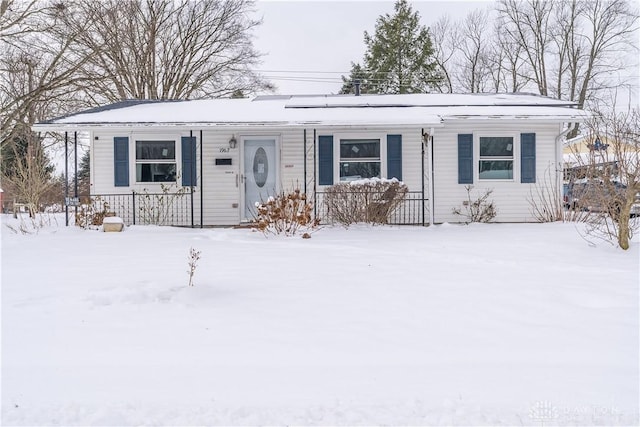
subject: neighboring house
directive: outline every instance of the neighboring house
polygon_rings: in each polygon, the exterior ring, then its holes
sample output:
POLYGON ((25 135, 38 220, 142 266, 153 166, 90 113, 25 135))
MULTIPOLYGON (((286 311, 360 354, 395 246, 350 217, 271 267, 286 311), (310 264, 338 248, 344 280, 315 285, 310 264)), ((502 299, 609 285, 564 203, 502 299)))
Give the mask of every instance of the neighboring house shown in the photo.
POLYGON ((599 170, 607 169, 610 170, 615 170, 619 155, 626 157, 632 156, 637 159, 638 155, 636 142, 622 140, 605 132, 599 132, 598 134, 592 133, 577 136, 564 142, 563 153, 564 180, 568 182, 577 179, 583 179, 590 169, 595 168, 599 170))
MULTIPOLYGON (((532 187, 542 183, 545 170, 556 170, 562 159, 562 139, 567 124, 583 121, 588 115, 573 103, 525 94, 462 95, 458 94, 413 94, 409 95, 323 96, 261 96, 254 99, 227 99, 151 102, 142 101, 124 102, 37 124, 33 130, 64 132, 89 131, 91 142, 91 190, 93 195, 130 194, 134 192, 161 192, 161 185, 195 190, 189 208, 195 225, 234 225, 250 219, 256 202, 276 192, 299 187, 321 204, 323 189, 341 181, 369 177, 398 178, 408 185, 412 202, 410 219, 395 221, 402 223, 439 223, 461 221, 451 210, 467 200, 466 186, 473 185, 473 195, 493 188, 492 198, 498 210, 496 222, 535 222, 529 201, 536 193, 532 187)), ((115 202, 110 205, 119 216, 128 217, 131 203, 115 202)), ((561 185, 560 176, 547 185, 561 185)))
POLYGON ((564 181, 570 181, 573 179, 580 178, 588 167, 594 165, 606 165, 611 163, 612 150, 610 149, 612 137, 607 134, 597 135, 590 133, 589 134, 579 135, 564 142, 563 149, 563 155, 564 181))

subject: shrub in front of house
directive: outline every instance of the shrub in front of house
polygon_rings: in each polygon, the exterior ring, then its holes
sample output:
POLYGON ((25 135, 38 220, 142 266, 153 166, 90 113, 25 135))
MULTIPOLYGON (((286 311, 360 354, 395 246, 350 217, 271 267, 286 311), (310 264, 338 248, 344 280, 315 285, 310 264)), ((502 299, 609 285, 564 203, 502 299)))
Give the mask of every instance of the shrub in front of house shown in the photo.
POLYGON ((290 192, 283 192, 275 197, 269 197, 267 201, 256 203, 256 212, 253 222, 256 228, 266 234, 283 234, 291 237, 300 231, 304 231, 304 236, 309 236, 308 232, 315 228, 319 225, 319 220, 313 217, 313 203, 307 201, 306 194, 297 189, 290 192))
POLYGON ((96 227, 101 226, 105 217, 111 216, 115 216, 114 212, 110 211, 109 203, 103 200, 99 196, 94 198, 89 198, 88 203, 81 204, 75 216, 75 225, 87 229, 96 229, 96 227))
POLYGON ((452 213, 465 218, 465 223, 477 222, 486 223, 492 222, 495 218, 497 214, 497 209, 493 201, 489 199, 494 189, 486 189, 481 195, 474 199, 472 195, 473 186, 467 185, 465 189, 467 193, 467 201, 464 202, 462 208, 458 207, 452 209, 452 213))
POLYGON ((327 209, 327 214, 331 220, 346 225, 357 223, 386 224, 397 207, 403 202, 408 192, 408 186, 394 178, 388 179, 371 178, 353 181, 341 182, 326 189, 324 201, 327 209))

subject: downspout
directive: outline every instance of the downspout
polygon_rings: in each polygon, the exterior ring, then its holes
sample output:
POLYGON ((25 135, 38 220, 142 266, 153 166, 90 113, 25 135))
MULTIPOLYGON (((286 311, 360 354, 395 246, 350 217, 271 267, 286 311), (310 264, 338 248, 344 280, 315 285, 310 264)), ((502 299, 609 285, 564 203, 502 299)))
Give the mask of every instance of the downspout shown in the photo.
MULTIPOLYGON (((77 131, 74 131, 74 198, 77 199, 78 197, 78 152, 77 154, 78 148, 78 144, 77 131)), ((74 202, 75 208, 75 219, 78 215, 78 204, 74 202)))
POLYGON ((430 148, 429 146, 427 152, 428 159, 427 166, 428 164, 429 188, 429 214, 430 216, 429 221, 430 225, 434 225, 434 211, 435 205, 434 194, 435 190, 434 173, 434 138, 435 128, 431 127, 429 133, 430 148))
POLYGON ((68 206, 67 201, 69 195, 69 191, 68 164, 68 133, 69 132, 65 131, 65 226, 69 226, 68 206))
POLYGON ((204 177, 203 164, 203 132, 204 131, 200 130, 200 228, 203 228, 203 203, 204 199, 203 184, 204 177))
POLYGON ((305 196, 307 195, 307 132, 306 127, 303 132, 303 148, 304 152, 303 156, 304 162, 303 167, 303 171, 304 181, 303 188, 305 196))
MULTIPOLYGON (((559 133, 555 139, 556 149, 556 165, 559 165, 559 169, 560 173, 558 173, 558 169, 556 169, 556 191, 562 196, 562 181, 564 173, 564 164, 562 152, 562 146, 561 139, 568 134, 571 130, 571 126, 568 126, 567 128, 559 133)), ((561 123, 561 128, 565 124, 561 123)), ((562 204, 562 199, 558 202, 562 204)))
POLYGON ((314 219, 317 218, 317 191, 316 193, 317 188, 316 186, 317 176, 316 163, 317 165, 316 156, 316 146, 317 132, 314 128, 313 137, 313 182, 314 204, 314 219))
POLYGON ((421 130, 421 200, 421 216, 422 226, 425 227, 425 166, 425 136, 424 127, 421 130))
MULTIPOLYGON (((194 228, 194 204, 193 195, 194 187, 193 176, 193 172, 191 173, 190 182, 190 194, 191 214, 190 212, 191 220, 191 228, 194 228)), ((189 132, 189 141, 190 145, 189 149, 192 153, 191 146, 192 142, 193 144, 193 132, 191 129, 189 132)), ((194 158, 192 161, 192 171, 195 166, 196 166, 195 163, 194 158)), ((184 156, 184 153, 181 154, 184 156)), ((184 175, 184 170, 183 173, 184 175)))

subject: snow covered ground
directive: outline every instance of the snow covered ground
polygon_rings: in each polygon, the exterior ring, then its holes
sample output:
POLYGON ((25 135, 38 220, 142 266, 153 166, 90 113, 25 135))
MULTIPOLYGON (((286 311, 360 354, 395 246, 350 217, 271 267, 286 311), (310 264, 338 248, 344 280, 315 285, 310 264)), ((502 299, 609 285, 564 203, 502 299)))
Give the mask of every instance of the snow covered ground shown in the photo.
POLYGON ((603 243, 591 248, 572 224, 476 224, 468 226, 323 228, 309 239, 264 236, 246 230, 131 227, 119 234, 52 226, 30 235, 15 234, 5 226, 12 218, 2 216, 2 425, 169 425, 254 424, 585 425, 634 425, 639 423, 639 254, 637 237, 628 252, 603 243), (191 288, 187 287, 187 255, 191 247, 203 252, 191 288))

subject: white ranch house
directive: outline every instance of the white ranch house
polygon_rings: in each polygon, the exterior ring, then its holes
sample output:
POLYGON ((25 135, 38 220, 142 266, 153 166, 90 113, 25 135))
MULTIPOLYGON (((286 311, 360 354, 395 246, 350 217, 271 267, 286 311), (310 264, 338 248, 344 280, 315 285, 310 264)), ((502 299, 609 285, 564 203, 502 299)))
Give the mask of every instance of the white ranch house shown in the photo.
POLYGON ((175 224, 201 226, 237 225, 251 219, 254 203, 277 192, 298 187, 316 200, 318 215, 322 216, 322 193, 328 186, 345 180, 374 177, 399 178, 410 190, 409 199, 391 221, 397 223, 425 224, 462 221, 451 212, 468 198, 465 186, 472 185, 479 195, 486 189, 493 189, 492 199, 498 209, 497 222, 535 222, 529 201, 536 193, 533 189, 550 169, 556 178, 552 185, 560 186, 563 142, 568 123, 583 122, 588 113, 576 108, 574 103, 526 94, 413 94, 396 95, 259 96, 253 99, 225 99, 178 101, 129 101, 87 111, 35 125, 33 130, 62 132, 69 136, 85 131, 90 137, 91 173, 91 193, 109 201, 110 208, 130 223, 136 221, 137 195, 162 192, 162 187, 186 191, 183 213, 170 221, 175 224))

